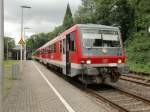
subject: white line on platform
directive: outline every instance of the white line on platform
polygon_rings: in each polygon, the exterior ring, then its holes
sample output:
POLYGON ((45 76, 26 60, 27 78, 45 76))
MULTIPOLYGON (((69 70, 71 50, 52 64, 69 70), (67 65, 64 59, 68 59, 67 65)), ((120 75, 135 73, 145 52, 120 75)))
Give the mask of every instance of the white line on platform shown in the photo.
POLYGON ((35 67, 41 75, 43 78, 51 88, 58 97, 60 100, 64 105, 69 112, 75 112, 72 108, 67 102, 60 94, 56 89, 49 81, 47 78, 42 72, 39 68, 38 66, 37 68, 37 64, 36 66, 34 62, 33 63, 35 67))

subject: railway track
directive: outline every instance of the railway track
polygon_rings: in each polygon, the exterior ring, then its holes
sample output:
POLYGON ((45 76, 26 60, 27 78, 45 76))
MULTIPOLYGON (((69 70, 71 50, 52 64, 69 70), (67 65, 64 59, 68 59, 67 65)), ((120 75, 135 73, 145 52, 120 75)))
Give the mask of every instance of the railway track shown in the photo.
POLYGON ((122 80, 123 80, 135 83, 140 84, 145 86, 149 86, 150 88, 150 79, 146 78, 138 77, 140 76, 130 75, 123 75, 119 78, 122 80))
POLYGON ((100 90, 96 91, 92 89, 88 89, 87 92, 91 95, 95 97, 96 97, 97 100, 103 101, 110 104, 111 106, 115 108, 120 112, 150 112, 150 100, 145 99, 136 95, 132 94, 118 88, 114 87, 111 88, 113 89, 104 90, 100 90))
MULTIPOLYGON (((84 88, 84 90, 88 93, 86 94, 92 95, 90 96, 97 98, 95 99, 101 101, 105 102, 111 106, 116 109, 120 112, 150 112, 150 100, 146 99, 143 98, 134 94, 129 93, 119 88, 110 86, 112 88, 110 89, 100 89, 96 90, 94 89, 84 88)), ((71 79, 62 75, 56 71, 52 70, 54 72, 64 79, 70 82, 74 85, 80 89, 82 88, 83 90, 81 83, 77 83, 77 82, 73 80, 69 80, 71 79)))

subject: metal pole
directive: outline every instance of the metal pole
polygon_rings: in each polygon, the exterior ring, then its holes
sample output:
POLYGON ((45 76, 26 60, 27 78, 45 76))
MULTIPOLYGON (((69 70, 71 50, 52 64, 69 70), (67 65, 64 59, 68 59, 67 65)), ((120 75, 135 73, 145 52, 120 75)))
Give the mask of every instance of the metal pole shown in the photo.
MULTIPOLYGON (((26 8, 30 9, 32 7, 28 6, 21 6, 22 10, 21 19, 21 38, 25 40, 25 38, 23 36, 23 21, 24 23, 23 16, 23 9, 26 8)), ((25 45, 24 47, 24 58, 23 59, 27 60, 26 59, 26 57, 25 54, 26 56, 25 49, 25 45)), ((22 52, 21 51, 21 56, 22 56, 22 52)), ((22 61, 22 57, 21 58, 22 61)), ((22 47, 23 49, 23 46, 22 47)))
MULTIPOLYGON (((23 38, 23 7, 21 7, 21 38, 23 38)), ((22 56, 22 46, 21 44, 20 51, 20 58, 21 62, 23 57, 22 56)))
POLYGON ((2 112, 2 99, 3 93, 2 95, 3 91, 2 93, 3 88, 2 90, 3 86, 2 87, 3 84, 3 61, 4 55, 3 57, 4 53, 4 41, 3 43, 4 39, 4 11, 3 0, 0 0, 0 112, 2 112))
POLYGON ((17 61, 18 59, 18 50, 17 52, 17 61))
POLYGON ((7 61, 8 59, 8 37, 7 39, 7 61))
POLYGON ((26 46, 27 48, 26 43, 26 30, 28 29, 32 29, 28 27, 25 27, 24 30, 24 39, 25 43, 24 50, 24 60, 26 60, 27 50, 27 49, 26 46))
POLYGON ((22 45, 20 45, 20 59, 22 63, 22 45))
POLYGON ((26 28, 24 28, 24 39, 25 43, 24 48, 24 60, 26 60, 26 39, 25 35, 26 37, 25 32, 26 28))

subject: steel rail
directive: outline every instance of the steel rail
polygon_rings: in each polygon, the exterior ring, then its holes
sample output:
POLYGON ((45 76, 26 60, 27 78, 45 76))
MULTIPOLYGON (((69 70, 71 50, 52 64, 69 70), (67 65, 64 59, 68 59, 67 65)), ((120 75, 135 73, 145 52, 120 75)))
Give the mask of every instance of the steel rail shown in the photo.
MULTIPOLYGON (((105 97, 97 92, 93 90, 89 89, 86 90, 87 92, 88 93, 96 98, 97 98, 97 100, 103 101, 110 104, 110 105, 118 110, 120 111, 118 112, 129 112, 131 111, 127 109, 122 106, 121 106, 110 99, 105 97)), ((129 97, 131 97, 139 101, 141 101, 145 104, 150 105, 150 100, 147 99, 139 96, 135 94, 133 94, 121 89, 122 88, 113 87, 115 86, 109 85, 119 92, 129 97)))
POLYGON ((140 96, 139 95, 128 92, 118 87, 117 87, 110 85, 112 87, 116 89, 117 90, 118 90, 124 94, 129 95, 127 96, 131 96, 139 100, 141 100, 147 104, 150 105, 150 100, 140 96))
POLYGON ((137 75, 128 75, 122 74, 122 76, 128 77, 141 80, 147 80, 147 79, 137 75))
POLYGON ((92 90, 89 89, 85 91, 89 92, 88 93, 96 98, 97 98, 97 100, 103 101, 107 103, 109 103, 109 105, 110 105, 118 110, 120 111, 118 112, 129 112, 129 111, 121 106, 106 98, 97 93, 92 90))
POLYGON ((131 76, 123 75, 119 78, 122 80, 123 80, 135 83, 139 84, 150 87, 150 83, 147 83, 142 80, 147 80, 142 78, 131 76))

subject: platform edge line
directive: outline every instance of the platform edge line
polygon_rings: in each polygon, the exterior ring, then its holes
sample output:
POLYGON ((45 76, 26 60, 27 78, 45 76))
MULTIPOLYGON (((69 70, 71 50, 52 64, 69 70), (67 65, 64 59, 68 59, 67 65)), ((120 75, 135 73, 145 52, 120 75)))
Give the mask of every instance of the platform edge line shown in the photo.
POLYGON ((43 72, 42 74, 42 72, 37 65, 33 62, 32 62, 35 67, 40 74, 50 87, 58 97, 60 100, 64 105, 69 112, 75 112, 72 108, 63 97, 63 96, 60 95, 60 94, 53 85, 52 85, 44 74, 43 72))

